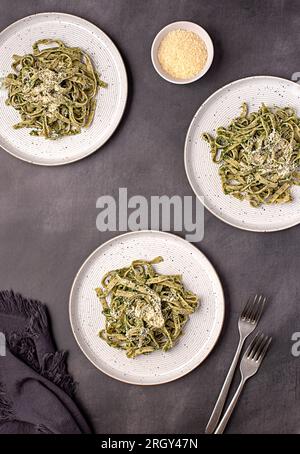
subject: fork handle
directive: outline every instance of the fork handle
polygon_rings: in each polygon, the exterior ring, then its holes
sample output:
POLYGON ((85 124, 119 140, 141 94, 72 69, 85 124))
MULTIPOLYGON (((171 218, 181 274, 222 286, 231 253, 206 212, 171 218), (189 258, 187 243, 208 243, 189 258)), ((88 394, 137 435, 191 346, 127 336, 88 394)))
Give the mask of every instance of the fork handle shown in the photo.
POLYGON ((228 407, 223 417, 214 433, 217 434, 222 434, 224 431, 236 405, 239 399, 241 393, 245 384, 246 380, 242 378, 242 379, 237 390, 228 407))
POLYGON ((225 404, 228 394, 234 375, 238 362, 243 345, 245 341, 246 337, 240 335, 240 340, 233 360, 225 380, 214 408, 208 423, 205 430, 205 434, 213 434, 217 426, 225 404))

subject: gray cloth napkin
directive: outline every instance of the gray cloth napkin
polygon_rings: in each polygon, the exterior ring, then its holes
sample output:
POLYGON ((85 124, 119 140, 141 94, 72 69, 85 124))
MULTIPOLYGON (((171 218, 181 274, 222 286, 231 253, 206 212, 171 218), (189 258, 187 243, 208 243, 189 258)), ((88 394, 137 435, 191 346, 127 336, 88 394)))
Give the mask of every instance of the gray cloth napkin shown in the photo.
MULTIPOLYGON (((67 370, 66 359, 66 353, 57 351, 54 344, 50 330, 48 314, 45 305, 38 301, 27 299, 11 291, 1 291, 0 296, 0 333, 5 334, 6 348, 4 353, 4 345, 0 350, 0 433, 37 433, 70 434, 90 433, 90 428, 73 400, 75 389, 75 382, 67 370)), ((2 334, 0 341, 4 339, 2 334)))

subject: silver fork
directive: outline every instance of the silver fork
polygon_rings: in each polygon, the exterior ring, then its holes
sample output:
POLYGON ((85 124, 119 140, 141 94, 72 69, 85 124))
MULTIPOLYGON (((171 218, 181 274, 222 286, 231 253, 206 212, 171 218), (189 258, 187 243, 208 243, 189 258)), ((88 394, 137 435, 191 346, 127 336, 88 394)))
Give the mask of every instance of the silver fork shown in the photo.
POLYGON ((222 419, 214 433, 217 434, 222 434, 228 422, 237 403, 244 386, 247 380, 255 374, 258 370, 268 349, 271 342, 272 338, 267 336, 263 334, 257 334, 253 340, 245 353, 242 358, 240 366, 241 380, 240 384, 222 419))
POLYGON ((266 298, 261 295, 255 295, 255 297, 248 300, 239 318, 238 326, 240 337, 238 346, 233 360, 214 408, 205 430, 205 434, 213 434, 216 428, 223 410, 230 387, 238 362, 242 348, 247 337, 253 332, 257 325, 261 316, 266 300, 266 298))

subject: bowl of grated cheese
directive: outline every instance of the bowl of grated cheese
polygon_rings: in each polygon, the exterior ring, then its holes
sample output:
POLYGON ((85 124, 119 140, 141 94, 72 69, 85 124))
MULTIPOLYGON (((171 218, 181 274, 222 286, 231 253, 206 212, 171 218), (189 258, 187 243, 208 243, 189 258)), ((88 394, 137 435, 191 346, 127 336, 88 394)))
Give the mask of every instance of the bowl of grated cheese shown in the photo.
POLYGON ((200 26, 194 23, 186 21, 179 21, 170 24, 163 28, 156 36, 153 42, 151 50, 151 56, 153 65, 158 74, 166 80, 172 83, 179 84, 187 84, 195 81, 204 76, 212 64, 214 53, 213 43, 208 33, 200 26))

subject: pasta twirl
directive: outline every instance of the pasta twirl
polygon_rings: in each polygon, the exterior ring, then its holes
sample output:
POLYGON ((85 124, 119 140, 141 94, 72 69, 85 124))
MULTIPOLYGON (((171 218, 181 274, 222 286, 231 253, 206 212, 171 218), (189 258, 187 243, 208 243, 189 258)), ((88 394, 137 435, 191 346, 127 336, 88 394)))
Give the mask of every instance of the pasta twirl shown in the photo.
POLYGON ((198 304, 197 296, 184 288, 180 275, 162 275, 156 272, 153 265, 162 262, 162 257, 157 257, 151 261, 135 260, 130 266, 107 273, 102 280, 102 288, 97 288, 96 291, 102 305, 106 321, 105 329, 101 330, 99 334, 110 346, 125 350, 128 357, 133 358, 139 355, 159 350, 166 351, 170 349, 181 334, 183 327, 187 321, 190 314, 194 312, 198 304))
POLYGON ((67 47, 61 40, 41 39, 33 44, 33 53, 21 56, 14 55, 12 67, 16 72, 8 75, 4 81, 4 85, 8 90, 7 104, 15 108, 21 114, 21 121, 14 126, 14 128, 31 128, 31 135, 54 139, 61 137, 80 133, 82 127, 88 127, 93 120, 96 104, 96 95, 99 88, 106 86, 94 69, 89 56, 80 49, 75 47, 67 47), (47 46, 41 50, 40 45, 47 46))
POLYGON ((246 103, 243 103, 240 116, 234 119, 228 127, 217 127, 215 138, 206 133, 202 136, 210 145, 213 162, 220 164, 219 171, 224 193, 229 194, 241 200, 248 200, 253 207, 257 207, 263 204, 276 204, 288 202, 293 199, 290 189, 292 185, 300 185, 300 174, 299 170, 300 162, 300 120, 293 109, 288 107, 283 108, 277 107, 272 109, 262 104, 261 108, 256 112, 249 113, 246 103))

